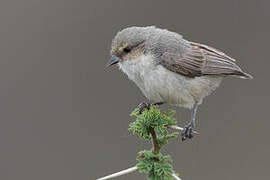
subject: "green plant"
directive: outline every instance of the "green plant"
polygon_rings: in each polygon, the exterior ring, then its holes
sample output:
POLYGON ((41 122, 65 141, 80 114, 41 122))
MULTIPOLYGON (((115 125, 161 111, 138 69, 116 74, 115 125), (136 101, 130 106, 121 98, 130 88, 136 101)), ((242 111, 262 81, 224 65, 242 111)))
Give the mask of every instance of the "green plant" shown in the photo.
POLYGON ((175 118, 173 117, 175 113, 174 111, 162 112, 159 110, 158 106, 154 105, 148 109, 144 109, 142 113, 140 114, 138 109, 136 109, 130 114, 137 119, 129 125, 129 131, 131 131, 142 139, 148 141, 152 141, 153 147, 149 150, 145 150, 138 153, 136 166, 114 174, 98 179, 99 180, 103 180, 108 179, 132 172, 138 170, 142 173, 146 173, 148 180, 167 180, 180 179, 176 175, 171 164, 172 162, 170 155, 163 155, 160 151, 161 148, 168 143, 168 139, 175 138, 180 134, 176 132, 169 133, 168 128, 176 127, 177 130, 181 130, 182 128, 176 126, 177 122, 175 118))
POLYGON ((179 133, 177 132, 169 133, 168 127, 175 125, 177 122, 173 116, 176 113, 173 111, 169 111, 165 113, 160 111, 157 106, 152 106, 148 109, 146 109, 140 114, 137 108, 130 115, 136 117, 136 121, 130 124, 129 130, 138 135, 140 138, 148 141, 152 139, 153 148, 150 150, 145 150, 138 153, 137 161, 138 161, 137 165, 136 165, 140 172, 146 173, 149 180, 171 180, 174 172, 171 163, 172 161, 169 155, 163 156, 160 151, 161 147, 167 144, 170 138, 176 138, 179 133))

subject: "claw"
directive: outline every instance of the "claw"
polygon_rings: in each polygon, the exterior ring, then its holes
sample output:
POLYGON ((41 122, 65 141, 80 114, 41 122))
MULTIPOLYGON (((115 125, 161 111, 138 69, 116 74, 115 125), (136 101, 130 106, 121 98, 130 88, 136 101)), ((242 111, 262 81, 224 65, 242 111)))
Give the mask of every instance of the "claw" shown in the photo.
POLYGON ((142 113, 145 108, 149 109, 151 105, 150 103, 143 102, 141 103, 136 107, 139 109, 139 114, 143 114, 142 113))
POLYGON ((191 124, 188 124, 188 125, 184 127, 183 131, 181 132, 182 140, 183 141, 187 139, 187 138, 191 139, 194 135, 193 134, 193 128, 191 124))
POLYGON ((151 103, 144 102, 140 103, 137 107, 139 110, 140 115, 146 107, 149 111, 150 106, 153 105, 162 105, 163 103, 164 102, 160 102, 152 103, 151 103))

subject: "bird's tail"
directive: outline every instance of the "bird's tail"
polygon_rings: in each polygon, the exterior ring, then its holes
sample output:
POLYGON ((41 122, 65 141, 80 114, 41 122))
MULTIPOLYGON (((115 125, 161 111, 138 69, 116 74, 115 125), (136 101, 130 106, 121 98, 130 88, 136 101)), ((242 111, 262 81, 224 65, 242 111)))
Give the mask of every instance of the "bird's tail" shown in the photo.
POLYGON ((233 74, 231 75, 233 76, 244 79, 253 79, 253 76, 249 74, 242 71, 238 71, 233 74))

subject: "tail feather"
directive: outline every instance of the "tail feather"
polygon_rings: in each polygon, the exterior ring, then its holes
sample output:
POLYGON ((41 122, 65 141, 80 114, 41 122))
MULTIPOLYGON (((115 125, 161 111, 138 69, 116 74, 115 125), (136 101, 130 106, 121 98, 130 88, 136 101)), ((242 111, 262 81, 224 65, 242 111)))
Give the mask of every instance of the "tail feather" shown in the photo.
POLYGON ((239 74, 235 74, 235 76, 243 79, 253 79, 253 76, 247 73, 243 72, 239 72, 239 74))

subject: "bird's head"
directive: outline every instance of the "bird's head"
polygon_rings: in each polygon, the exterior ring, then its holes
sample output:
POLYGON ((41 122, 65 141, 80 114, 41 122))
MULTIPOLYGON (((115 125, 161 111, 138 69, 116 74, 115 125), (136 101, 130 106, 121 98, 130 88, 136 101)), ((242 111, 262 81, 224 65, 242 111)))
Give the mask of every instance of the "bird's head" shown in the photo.
POLYGON ((126 28, 117 33, 112 42, 111 49, 111 57, 107 65, 108 66, 126 61, 128 61, 136 59, 147 52, 149 49, 149 43, 152 35, 156 28, 153 26, 150 26, 146 27, 132 27, 126 28))

